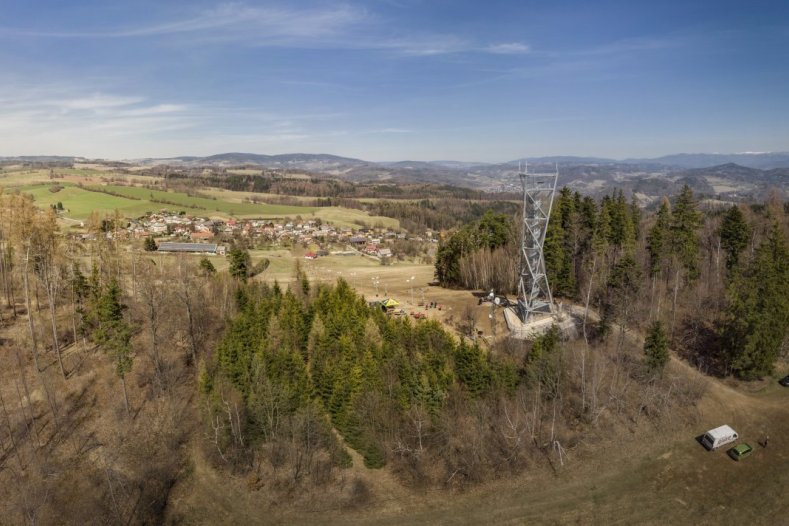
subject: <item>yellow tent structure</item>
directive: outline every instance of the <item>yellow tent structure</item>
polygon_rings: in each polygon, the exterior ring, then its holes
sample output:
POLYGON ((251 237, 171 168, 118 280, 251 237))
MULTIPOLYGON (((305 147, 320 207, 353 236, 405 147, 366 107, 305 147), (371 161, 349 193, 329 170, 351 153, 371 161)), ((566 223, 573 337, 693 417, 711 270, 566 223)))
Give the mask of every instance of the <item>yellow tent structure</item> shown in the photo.
POLYGON ((391 298, 387 298, 381 302, 382 305, 387 308, 391 308, 395 307, 399 305, 399 302, 391 298))

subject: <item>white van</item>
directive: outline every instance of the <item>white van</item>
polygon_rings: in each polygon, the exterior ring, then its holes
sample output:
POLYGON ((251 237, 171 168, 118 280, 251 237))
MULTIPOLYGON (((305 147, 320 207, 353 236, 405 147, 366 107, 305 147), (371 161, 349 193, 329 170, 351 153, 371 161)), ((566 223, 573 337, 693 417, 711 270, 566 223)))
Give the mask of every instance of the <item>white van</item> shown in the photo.
POLYGON ((724 425, 706 432, 703 436, 701 442, 708 450, 714 450, 720 447, 735 441, 738 439, 738 434, 729 425, 724 425))

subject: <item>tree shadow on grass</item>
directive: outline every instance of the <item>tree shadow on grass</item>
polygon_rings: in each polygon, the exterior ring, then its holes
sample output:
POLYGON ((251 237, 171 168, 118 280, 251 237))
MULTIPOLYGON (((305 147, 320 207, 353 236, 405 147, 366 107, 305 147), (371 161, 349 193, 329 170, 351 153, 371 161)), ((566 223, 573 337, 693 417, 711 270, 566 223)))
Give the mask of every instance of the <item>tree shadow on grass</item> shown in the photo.
POLYGON ((729 372, 728 362, 720 332, 715 324, 699 317, 689 316, 683 320, 676 332, 673 346, 678 355, 689 363, 707 374, 720 378, 727 376, 729 372))

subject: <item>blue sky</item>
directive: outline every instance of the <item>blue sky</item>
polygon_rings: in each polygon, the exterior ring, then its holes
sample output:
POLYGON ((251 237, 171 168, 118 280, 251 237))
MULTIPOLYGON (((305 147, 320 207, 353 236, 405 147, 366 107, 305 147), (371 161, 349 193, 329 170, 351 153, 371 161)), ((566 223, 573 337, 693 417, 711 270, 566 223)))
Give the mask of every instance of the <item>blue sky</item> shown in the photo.
POLYGON ((0 155, 53 154, 116 158, 212 154, 226 151, 330 153, 373 160, 424 160, 505 161, 524 156, 567 154, 624 157, 689 152, 789 151, 789 1, 515 1, 407 0, 256 2, 66 0, 0 2, 0 155))

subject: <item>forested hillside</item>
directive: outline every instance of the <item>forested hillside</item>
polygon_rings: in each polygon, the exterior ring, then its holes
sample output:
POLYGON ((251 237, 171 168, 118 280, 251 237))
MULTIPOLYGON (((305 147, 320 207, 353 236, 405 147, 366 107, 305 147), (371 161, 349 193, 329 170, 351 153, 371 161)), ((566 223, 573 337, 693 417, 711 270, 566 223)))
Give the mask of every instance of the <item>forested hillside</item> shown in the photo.
MULTIPOLYGON (((598 202, 563 189, 557 199, 546 244, 548 267, 559 301, 576 303, 583 313, 580 340, 562 341, 555 329, 533 342, 479 337, 477 330, 462 330, 465 312, 457 311, 443 322, 391 317, 365 301, 346 280, 331 278, 319 284, 297 265, 287 286, 267 278, 269 259, 251 257, 241 246, 230 247, 228 262, 146 252, 143 241, 120 244, 112 234, 118 221, 93 224, 85 237, 63 233, 54 209, 39 210, 25 194, 0 194, 0 365, 0 485, 3 515, 14 523, 56 523, 63 514, 82 524, 114 522, 140 524, 186 519, 170 500, 172 488, 200 481, 191 469, 198 464, 218 481, 245 480, 243 494, 288 508, 309 504, 319 510, 358 506, 372 498, 375 473, 387 473, 402 489, 458 489, 544 467, 555 470, 571 455, 579 462, 613 437, 634 434, 641 424, 685 426, 700 417, 696 407, 708 384, 671 355, 675 353, 705 373, 749 380, 765 377, 785 358, 789 319, 789 262, 786 207, 777 201, 722 209, 701 209, 688 188, 649 215, 631 205, 620 191, 598 202)), ((489 210, 441 243, 436 272, 446 286, 507 289, 517 258, 501 256, 517 251, 518 217, 489 210)), ((477 304, 468 292, 456 293, 468 304, 477 304)))
MULTIPOLYGON (((701 209, 689 186, 671 200, 664 198, 655 214, 648 216, 618 190, 598 201, 563 188, 554 203, 544 245, 546 268, 554 297, 593 308, 602 315, 603 329, 614 324, 645 328, 651 323, 662 320, 675 346, 691 360, 716 374, 735 374, 743 378, 759 378, 772 372, 775 361, 784 349, 789 321, 789 254, 787 250, 788 208, 775 197, 769 203, 701 209)), ((489 215, 458 230, 439 246, 436 261, 436 278, 445 286, 515 293, 519 256, 519 218, 489 215)))

